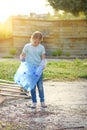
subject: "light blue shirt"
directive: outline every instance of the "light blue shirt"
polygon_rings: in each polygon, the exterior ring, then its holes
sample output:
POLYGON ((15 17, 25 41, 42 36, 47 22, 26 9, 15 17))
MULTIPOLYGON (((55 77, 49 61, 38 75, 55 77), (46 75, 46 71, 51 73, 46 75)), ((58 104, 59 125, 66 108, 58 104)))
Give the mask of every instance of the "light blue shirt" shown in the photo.
POLYGON ((25 60, 27 63, 30 63, 38 66, 41 62, 42 59, 41 58, 42 55, 45 54, 45 50, 44 46, 40 44, 37 46, 33 46, 32 43, 28 43, 24 46, 23 51, 26 55, 25 60))

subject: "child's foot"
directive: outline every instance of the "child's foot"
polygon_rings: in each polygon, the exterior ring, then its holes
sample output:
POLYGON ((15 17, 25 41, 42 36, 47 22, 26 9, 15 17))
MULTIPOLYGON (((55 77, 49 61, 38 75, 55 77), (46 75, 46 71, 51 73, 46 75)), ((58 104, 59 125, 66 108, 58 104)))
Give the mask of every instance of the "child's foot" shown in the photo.
POLYGON ((41 102, 41 107, 43 108, 47 108, 47 104, 46 106, 44 102, 41 102))
POLYGON ((36 109, 36 103, 33 103, 31 107, 31 109, 36 109))

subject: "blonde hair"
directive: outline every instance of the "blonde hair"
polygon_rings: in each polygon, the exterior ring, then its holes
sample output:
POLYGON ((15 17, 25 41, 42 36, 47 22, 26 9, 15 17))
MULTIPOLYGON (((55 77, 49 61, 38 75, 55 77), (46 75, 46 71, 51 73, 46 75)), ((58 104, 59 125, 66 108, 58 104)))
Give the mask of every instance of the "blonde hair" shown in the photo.
POLYGON ((33 39, 38 39, 42 41, 43 41, 43 37, 41 32, 39 31, 35 31, 31 36, 30 42, 31 41, 32 43, 33 39))

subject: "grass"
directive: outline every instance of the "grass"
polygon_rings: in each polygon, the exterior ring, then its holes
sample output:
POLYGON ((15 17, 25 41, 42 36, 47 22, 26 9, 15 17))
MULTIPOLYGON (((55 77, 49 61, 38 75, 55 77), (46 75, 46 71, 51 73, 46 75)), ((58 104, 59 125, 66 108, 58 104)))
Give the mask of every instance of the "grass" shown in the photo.
POLYGON ((72 62, 68 61, 55 62, 51 62, 47 64, 47 67, 44 72, 44 77, 48 77, 50 79, 54 79, 63 81, 68 80, 76 80, 80 78, 87 78, 87 60, 79 60, 77 59, 73 61, 72 62))
MULTIPOLYGON (((52 80, 64 81, 68 80, 69 81, 71 80, 84 79, 82 78, 87 79, 87 61, 86 59, 84 60, 76 59, 72 61, 68 61, 64 60, 59 62, 54 61, 50 62, 48 62, 46 67, 43 73, 44 79, 51 79, 49 80, 53 79, 52 80)), ((3 60, 5 61, 0 61, 0 79, 3 79, 13 81, 13 78, 15 73, 17 69, 20 64, 20 62, 19 61, 11 60, 3 60)))
POLYGON ((5 56, 1 57, 3 58, 14 58, 14 56, 12 55, 7 55, 5 56))
POLYGON ((11 60, 3 60, 5 61, 0 61, 0 79, 8 80, 13 81, 13 78, 16 71, 20 63, 19 61, 11 60))

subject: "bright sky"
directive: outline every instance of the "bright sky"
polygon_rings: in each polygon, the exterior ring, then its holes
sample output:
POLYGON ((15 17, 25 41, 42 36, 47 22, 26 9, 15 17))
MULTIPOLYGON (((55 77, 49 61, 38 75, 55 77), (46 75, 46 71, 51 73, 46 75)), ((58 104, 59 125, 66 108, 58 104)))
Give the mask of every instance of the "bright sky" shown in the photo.
POLYGON ((0 0, 0 21, 2 21, 2 22, 6 20, 10 15, 17 15, 21 14, 25 15, 29 15, 30 12, 34 12, 38 14, 43 13, 47 13, 48 12, 52 13, 51 7, 47 7, 46 4, 47 3, 46 0, 0 0))

